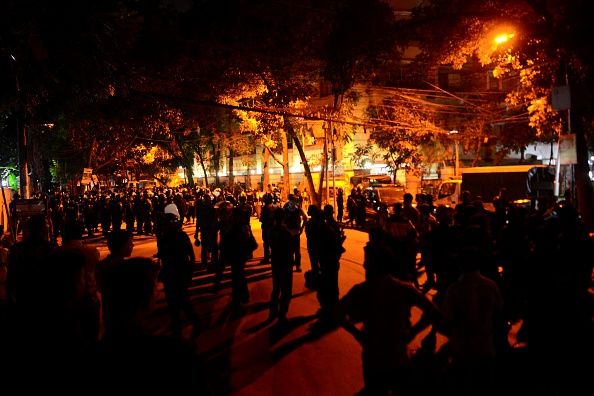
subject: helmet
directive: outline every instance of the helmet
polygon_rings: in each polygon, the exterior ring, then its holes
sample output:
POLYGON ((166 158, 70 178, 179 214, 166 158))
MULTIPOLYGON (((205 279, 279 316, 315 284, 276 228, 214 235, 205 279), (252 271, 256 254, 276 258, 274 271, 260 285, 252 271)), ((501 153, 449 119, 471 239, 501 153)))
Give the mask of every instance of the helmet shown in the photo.
POLYGON ((177 219, 178 220, 180 220, 180 215, 177 207, 175 204, 171 203, 172 204, 169 204, 165 207, 164 212, 165 215, 170 214, 174 215, 177 219))

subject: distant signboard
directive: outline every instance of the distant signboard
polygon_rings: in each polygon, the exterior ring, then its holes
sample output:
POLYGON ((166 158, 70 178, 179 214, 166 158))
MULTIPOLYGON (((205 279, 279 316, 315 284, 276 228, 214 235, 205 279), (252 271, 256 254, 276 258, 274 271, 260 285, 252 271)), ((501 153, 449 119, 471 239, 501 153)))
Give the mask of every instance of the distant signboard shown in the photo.
POLYGON ((81 183, 83 185, 89 185, 92 181, 92 175, 93 169, 91 168, 83 168, 83 173, 81 183))

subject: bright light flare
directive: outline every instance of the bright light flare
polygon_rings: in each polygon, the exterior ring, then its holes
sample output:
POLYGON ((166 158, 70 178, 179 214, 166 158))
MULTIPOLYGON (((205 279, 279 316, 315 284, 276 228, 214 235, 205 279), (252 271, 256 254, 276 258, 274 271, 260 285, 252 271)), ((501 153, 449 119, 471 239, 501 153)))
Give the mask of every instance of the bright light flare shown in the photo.
POLYGON ((507 42, 512 39, 515 35, 514 33, 504 33, 498 35, 494 38, 494 42, 496 45, 500 45, 507 42))
POLYGON ((490 64, 512 48, 517 35, 517 31, 513 26, 507 25, 503 25, 495 28, 495 29, 486 27, 484 34, 477 44, 476 53, 482 65, 488 65, 490 64))

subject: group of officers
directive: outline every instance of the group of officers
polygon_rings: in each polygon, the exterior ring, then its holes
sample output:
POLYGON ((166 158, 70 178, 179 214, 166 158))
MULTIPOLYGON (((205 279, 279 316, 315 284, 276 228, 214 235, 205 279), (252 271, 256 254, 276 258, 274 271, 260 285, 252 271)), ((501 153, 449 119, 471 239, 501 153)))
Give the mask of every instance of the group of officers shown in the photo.
POLYGON ((338 282, 339 260, 344 251, 343 244, 345 237, 341 225, 335 220, 333 206, 327 205, 322 209, 316 205, 309 205, 305 214, 299 194, 290 194, 286 203, 282 206, 275 205, 272 194, 267 193, 262 197, 263 203, 260 218, 262 226, 262 237, 264 248, 264 255, 261 264, 271 262, 273 281, 273 289, 271 298, 270 319, 278 318, 281 322, 285 321, 292 293, 293 267, 296 272, 301 273, 301 234, 305 231, 311 268, 306 274, 306 286, 316 290, 320 308, 318 315, 321 324, 330 324, 333 320, 334 307, 338 301, 339 295, 338 282))
POLYGON ((196 188, 157 188, 151 191, 131 189, 117 191, 89 192, 83 195, 74 195, 67 192, 59 192, 40 198, 46 201, 51 240, 56 246, 59 237, 63 237, 65 228, 78 228, 80 234, 108 236, 111 232, 124 229, 131 234, 156 236, 159 248, 163 249, 163 244, 159 241, 163 225, 169 223, 174 205, 177 225, 195 223, 194 244, 201 247, 199 267, 215 273, 214 288, 219 287, 226 266, 231 265, 232 302, 236 307, 250 300, 244 269, 254 250, 250 218, 257 214, 261 223, 264 255, 259 264, 272 264, 273 288, 271 299, 270 318, 285 321, 292 293, 293 271, 301 273, 301 234, 305 232, 311 268, 307 273, 308 287, 317 290, 321 308, 319 314, 322 319, 329 318, 326 313, 331 312, 339 297, 338 286, 339 258, 343 251, 342 244, 345 239, 341 224, 336 221, 333 208, 330 204, 323 208, 309 204, 308 196, 295 189, 283 205, 278 192, 270 188, 258 197, 252 192, 242 191, 235 195, 229 190, 196 188))

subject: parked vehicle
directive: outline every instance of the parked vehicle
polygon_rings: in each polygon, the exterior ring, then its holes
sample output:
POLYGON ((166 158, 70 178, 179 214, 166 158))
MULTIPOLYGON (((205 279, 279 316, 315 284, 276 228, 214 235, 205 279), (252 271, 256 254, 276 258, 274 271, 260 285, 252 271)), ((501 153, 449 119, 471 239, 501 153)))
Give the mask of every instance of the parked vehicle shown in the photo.
POLYGON ((469 191, 473 198, 481 197, 486 209, 493 210, 493 199, 500 194, 503 187, 507 190, 507 196, 510 201, 524 204, 533 202, 543 196, 553 196, 554 168, 541 165, 514 165, 512 166, 501 166, 460 168, 461 177, 443 181, 440 186, 434 204, 439 205, 454 206, 461 202, 462 191, 469 191))
POLYGON ((405 192, 404 187, 395 185, 380 185, 382 186, 367 187, 364 191, 366 206, 365 210, 366 212, 366 223, 376 224, 379 211, 383 208, 387 208, 389 214, 390 212, 391 214, 394 203, 402 202, 405 192))
POLYGON ((387 175, 362 175, 358 176, 353 176, 350 178, 350 182, 353 187, 357 187, 359 186, 363 188, 383 186, 394 186, 391 176, 387 175))

